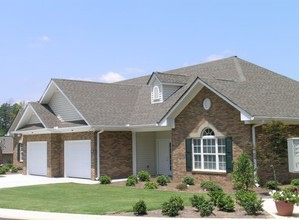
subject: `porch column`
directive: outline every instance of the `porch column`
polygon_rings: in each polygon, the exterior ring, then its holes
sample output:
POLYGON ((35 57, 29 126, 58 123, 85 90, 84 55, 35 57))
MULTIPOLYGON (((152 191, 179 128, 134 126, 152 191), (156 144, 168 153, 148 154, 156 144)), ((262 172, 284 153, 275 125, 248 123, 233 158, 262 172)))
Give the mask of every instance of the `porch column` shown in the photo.
POLYGON ((136 175, 137 173, 136 162, 137 164, 136 155, 137 157, 136 146, 136 132, 134 131, 132 131, 132 161, 133 175, 136 175))

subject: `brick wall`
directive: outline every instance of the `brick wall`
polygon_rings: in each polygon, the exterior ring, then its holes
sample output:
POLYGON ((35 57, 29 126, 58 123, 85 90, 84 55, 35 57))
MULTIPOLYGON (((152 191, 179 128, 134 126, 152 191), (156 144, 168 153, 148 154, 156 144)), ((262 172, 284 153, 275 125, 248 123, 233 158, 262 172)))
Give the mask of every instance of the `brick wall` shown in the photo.
POLYGON ((18 161, 18 146, 19 142, 22 142, 22 136, 14 135, 13 138, 13 165, 15 166, 19 166, 23 167, 23 162, 18 161))
MULTIPOLYGON (((299 174, 290 173, 289 171, 288 164, 288 156, 280 158, 280 164, 273 164, 267 163, 263 161, 258 160, 258 176, 261 184, 263 184, 268 181, 270 180, 274 180, 274 175, 273 168, 269 165, 273 165, 274 167, 275 172, 277 180, 282 183, 286 184, 290 183, 291 180, 295 178, 299 178, 299 174)), ((265 139, 262 127, 257 127, 256 131, 257 135, 257 145, 260 147, 264 147, 265 139)), ((290 137, 299 137, 299 126, 297 125, 292 125, 290 126, 289 127, 289 133, 290 137)))
POLYGON ((100 136, 100 175, 107 175, 113 178, 125 178, 132 175, 132 133, 124 131, 123 132, 119 131, 115 132, 109 131, 111 132, 103 132, 100 136))
POLYGON ((32 135, 28 135, 24 136, 23 145, 24 164, 24 168, 23 173, 26 174, 27 172, 27 168, 26 164, 27 164, 26 158, 27 152, 27 142, 36 141, 47 141, 47 153, 48 157, 47 166, 48 167, 47 172, 48 177, 64 177, 64 140, 91 140, 91 178, 94 179, 96 178, 96 143, 95 138, 96 136, 94 132, 83 132, 81 133, 76 133, 54 134, 32 135))
POLYGON ((188 175, 192 175, 197 181, 209 179, 220 183, 224 183, 231 179, 229 175, 221 173, 192 172, 186 173, 185 146, 185 139, 196 133, 200 134, 204 125, 206 124, 210 125, 220 133, 226 136, 231 136, 233 139, 233 156, 235 161, 243 151, 251 154, 252 148, 248 146, 251 142, 251 125, 246 125, 240 121, 240 113, 234 108, 222 99, 206 88, 203 88, 195 97, 177 117, 175 120, 175 128, 172 132, 173 160, 173 176, 175 181, 181 181, 184 176, 188 175), (204 98, 209 98, 212 103, 211 107, 207 112, 202 106, 204 98))

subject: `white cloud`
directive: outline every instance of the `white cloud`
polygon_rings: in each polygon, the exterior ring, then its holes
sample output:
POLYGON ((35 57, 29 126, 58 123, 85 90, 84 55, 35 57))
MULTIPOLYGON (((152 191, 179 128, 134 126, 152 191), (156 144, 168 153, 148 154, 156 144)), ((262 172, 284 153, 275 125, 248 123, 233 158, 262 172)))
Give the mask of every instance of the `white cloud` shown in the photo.
POLYGON ((119 73, 113 72, 108 72, 108 73, 101 75, 99 79, 101 82, 110 83, 124 80, 125 78, 121 75, 119 73))
POLYGON ((224 57, 225 56, 216 54, 212 54, 205 58, 205 61, 208 62, 218 60, 224 58, 224 57))
POLYGON ((228 49, 225 50, 217 54, 212 54, 208 56, 203 60, 206 62, 208 62, 217 60, 222 59, 224 58, 232 55, 232 51, 228 49))
POLYGON ((50 38, 46 35, 42 35, 44 36, 39 37, 39 40, 42 42, 46 42, 50 41, 50 38))

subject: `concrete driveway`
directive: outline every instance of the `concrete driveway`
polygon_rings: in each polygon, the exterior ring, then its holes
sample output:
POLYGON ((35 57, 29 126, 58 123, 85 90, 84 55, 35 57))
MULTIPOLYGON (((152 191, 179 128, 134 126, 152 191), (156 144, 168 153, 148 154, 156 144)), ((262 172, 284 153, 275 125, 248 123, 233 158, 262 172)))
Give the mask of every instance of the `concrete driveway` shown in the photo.
POLYGON ((0 188, 8 188, 22 186, 37 185, 44 184, 65 183, 72 182, 76 183, 89 184, 97 184, 100 182, 86 179, 70 178, 62 178, 64 177, 58 178, 50 178, 41 176, 37 176, 18 174, 10 174, 8 175, 3 175, 3 177, 0 177, 0 188))

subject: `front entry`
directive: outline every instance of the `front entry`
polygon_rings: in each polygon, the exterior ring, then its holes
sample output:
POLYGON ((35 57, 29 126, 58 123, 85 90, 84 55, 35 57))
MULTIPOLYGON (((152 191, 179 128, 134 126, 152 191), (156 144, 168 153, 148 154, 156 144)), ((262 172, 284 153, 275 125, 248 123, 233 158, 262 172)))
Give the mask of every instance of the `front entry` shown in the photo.
POLYGON ((157 140, 157 174, 172 175, 171 166, 171 143, 169 139, 159 139, 161 140, 157 140))

